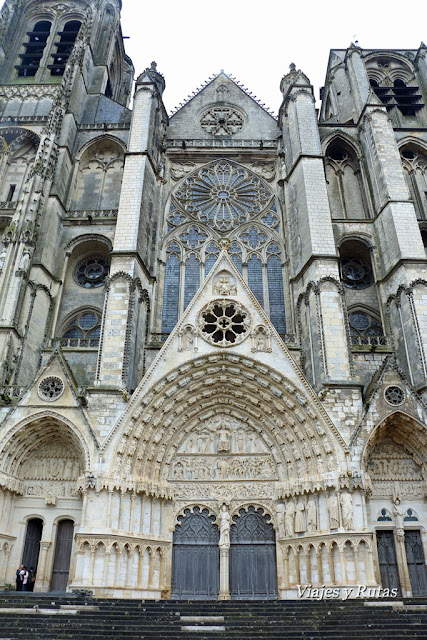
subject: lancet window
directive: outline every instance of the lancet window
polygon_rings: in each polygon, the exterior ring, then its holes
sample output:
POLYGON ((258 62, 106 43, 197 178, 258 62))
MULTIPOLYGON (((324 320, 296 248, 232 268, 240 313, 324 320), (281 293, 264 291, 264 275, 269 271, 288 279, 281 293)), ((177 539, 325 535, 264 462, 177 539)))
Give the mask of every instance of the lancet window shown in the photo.
POLYGON ((263 180, 245 167, 228 160, 220 160, 198 169, 182 181, 172 195, 166 218, 165 257, 162 317, 162 333, 169 333, 175 325, 180 315, 188 305, 205 277, 209 274, 219 254, 221 238, 226 237, 229 242, 228 251, 234 264, 248 284, 257 300, 269 314, 273 323, 280 334, 286 334, 285 303, 283 270, 284 254, 281 233, 281 224, 273 192, 263 180))
POLYGON ((418 219, 423 220, 427 219, 427 151, 415 145, 408 144, 404 146, 401 150, 402 163, 405 171, 405 176, 417 215, 418 219))

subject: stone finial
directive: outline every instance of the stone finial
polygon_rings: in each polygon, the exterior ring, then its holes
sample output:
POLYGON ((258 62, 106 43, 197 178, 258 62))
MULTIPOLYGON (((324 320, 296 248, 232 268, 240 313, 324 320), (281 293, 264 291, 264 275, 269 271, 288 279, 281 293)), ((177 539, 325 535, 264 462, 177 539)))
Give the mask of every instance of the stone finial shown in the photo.
POLYGON ((151 64, 151 70, 156 71, 157 71, 157 63, 154 61, 152 61, 151 64))
POLYGON ((296 73, 296 67, 295 63, 291 62, 293 63, 290 63, 289 68, 289 73, 296 73))

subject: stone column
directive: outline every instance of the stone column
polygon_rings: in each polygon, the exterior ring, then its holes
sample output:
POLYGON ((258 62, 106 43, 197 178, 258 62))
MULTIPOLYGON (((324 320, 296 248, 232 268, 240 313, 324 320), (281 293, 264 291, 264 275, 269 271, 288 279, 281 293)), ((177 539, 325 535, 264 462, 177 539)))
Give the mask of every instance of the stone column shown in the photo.
POLYGON ((50 576, 46 576, 47 570, 47 566, 48 550, 51 545, 51 541, 40 541, 40 550, 37 568, 37 572, 35 584, 34 591, 41 592, 48 591, 50 586, 50 576))
POLYGON ((230 600, 229 581, 229 547, 220 548, 220 588, 218 598, 218 600, 230 600))

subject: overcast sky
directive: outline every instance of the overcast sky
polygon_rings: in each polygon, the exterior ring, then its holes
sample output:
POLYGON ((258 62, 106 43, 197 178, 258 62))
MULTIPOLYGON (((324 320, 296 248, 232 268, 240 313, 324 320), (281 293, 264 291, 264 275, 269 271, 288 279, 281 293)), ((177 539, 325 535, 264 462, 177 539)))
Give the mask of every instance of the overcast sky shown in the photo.
POLYGON ((165 106, 169 112, 210 76, 222 70, 234 76, 276 113, 281 103, 280 81, 292 61, 307 74, 314 86, 316 99, 324 82, 330 48, 346 48, 356 39, 362 48, 401 48, 418 49, 421 40, 427 41, 427 0, 414 0, 407 4, 401 0, 360 0, 353 2, 330 0, 326 2, 271 0, 210 0, 165 0, 159 1, 123 0, 122 14, 123 34, 131 38, 125 41, 126 50, 134 63, 137 75, 155 59, 166 81, 165 106))
POLYGON ((314 86, 316 99, 324 82, 330 48, 346 48, 357 39, 361 48, 418 48, 421 40, 427 41, 427 0, 413 0, 407 4, 401 0, 360 0, 356 2, 295 0, 291 3, 284 0, 164 0, 123 0, 122 14, 123 34, 131 39, 125 41, 126 50, 134 63, 137 75, 154 60, 158 63, 158 69, 166 78, 165 104, 169 113, 206 79, 222 70, 235 77, 276 113, 281 103, 279 87, 280 81, 292 61, 307 74, 314 86))

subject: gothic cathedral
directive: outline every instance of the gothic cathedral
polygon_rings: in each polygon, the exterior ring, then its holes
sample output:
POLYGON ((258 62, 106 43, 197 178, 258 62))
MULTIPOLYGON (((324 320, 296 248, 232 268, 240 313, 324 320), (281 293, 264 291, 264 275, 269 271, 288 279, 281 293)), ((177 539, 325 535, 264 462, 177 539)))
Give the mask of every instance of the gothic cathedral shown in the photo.
POLYGON ((276 118, 234 79, 221 71, 169 117, 162 100, 166 82, 154 63, 138 75, 125 52, 120 25, 121 0, 5 0, 0 23, 0 586, 11 585, 19 564, 36 567, 35 591, 91 590, 95 596, 126 598, 225 599, 296 598, 299 584, 360 591, 360 587, 394 589, 403 596, 426 594, 427 514, 427 46, 412 50, 331 50, 319 112, 308 77, 293 64, 280 83, 283 100, 276 118))

